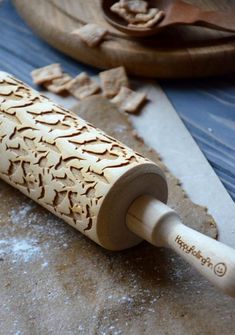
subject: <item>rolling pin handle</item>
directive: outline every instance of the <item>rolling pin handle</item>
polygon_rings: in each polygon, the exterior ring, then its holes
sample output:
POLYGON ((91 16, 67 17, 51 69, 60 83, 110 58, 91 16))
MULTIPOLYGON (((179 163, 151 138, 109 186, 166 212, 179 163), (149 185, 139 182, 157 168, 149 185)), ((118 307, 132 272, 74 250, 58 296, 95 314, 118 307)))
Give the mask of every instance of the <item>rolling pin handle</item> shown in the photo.
POLYGON ((184 225, 175 211, 170 208, 166 205, 152 197, 146 195, 141 197, 134 201, 128 211, 126 222, 129 229, 137 235, 154 245, 160 247, 167 247, 172 249, 198 270, 204 276, 212 283, 228 295, 235 297, 235 250, 219 242, 184 225))

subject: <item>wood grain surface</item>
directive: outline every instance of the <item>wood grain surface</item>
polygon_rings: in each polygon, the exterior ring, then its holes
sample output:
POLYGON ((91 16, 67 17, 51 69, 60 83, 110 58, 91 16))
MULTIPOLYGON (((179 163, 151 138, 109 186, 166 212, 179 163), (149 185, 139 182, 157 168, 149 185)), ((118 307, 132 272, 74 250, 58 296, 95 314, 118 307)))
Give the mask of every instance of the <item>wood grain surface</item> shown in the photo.
MULTIPOLYGON (((101 11, 100 0, 30 0, 13 0, 15 5, 21 15, 35 32, 56 48, 78 60, 99 68, 107 68, 124 65, 129 73, 136 75, 164 78, 195 77, 201 77, 210 75, 230 73, 235 71, 235 35, 201 28, 189 27, 178 27, 174 29, 170 29, 160 35, 143 39, 132 39, 118 31, 106 22, 101 11), (92 22, 107 28, 110 33, 106 41, 98 48, 89 48, 75 36, 71 35, 71 31, 88 22, 92 22)), ((191 1, 207 10, 235 8, 234 2, 230 0, 223 1, 213 0, 191 1)))

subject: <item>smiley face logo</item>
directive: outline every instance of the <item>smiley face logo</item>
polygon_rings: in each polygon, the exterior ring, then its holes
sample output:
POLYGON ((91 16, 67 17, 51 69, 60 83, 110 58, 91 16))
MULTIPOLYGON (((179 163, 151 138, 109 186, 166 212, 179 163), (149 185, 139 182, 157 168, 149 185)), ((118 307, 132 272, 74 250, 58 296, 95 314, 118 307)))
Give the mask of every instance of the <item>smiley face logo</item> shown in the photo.
POLYGON ((222 263, 217 263, 214 267, 214 272, 217 276, 222 277, 224 276, 227 270, 227 268, 226 264, 221 262, 222 263))

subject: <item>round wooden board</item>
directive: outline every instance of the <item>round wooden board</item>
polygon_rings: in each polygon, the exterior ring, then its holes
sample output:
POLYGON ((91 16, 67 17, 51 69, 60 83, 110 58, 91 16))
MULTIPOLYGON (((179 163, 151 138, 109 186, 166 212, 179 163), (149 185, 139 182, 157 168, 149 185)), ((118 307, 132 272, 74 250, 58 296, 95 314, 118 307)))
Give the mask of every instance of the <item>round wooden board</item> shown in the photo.
MULTIPOLYGON (((235 34, 223 33, 201 28, 189 27, 179 27, 167 31, 160 35, 143 39, 131 39, 108 24, 103 17, 100 5, 100 0, 14 0, 15 5, 21 15, 34 31, 49 43, 63 52, 84 63, 100 68, 109 68, 123 65, 130 74, 152 77, 166 78, 199 77, 235 72, 235 34), (87 22, 92 22, 108 28, 110 32, 108 39, 96 48, 89 48, 75 36, 69 33, 87 22)), ((227 9, 235 6, 232 0, 226 0, 222 3, 218 0, 195 0, 190 2, 195 3, 206 9, 227 9)))

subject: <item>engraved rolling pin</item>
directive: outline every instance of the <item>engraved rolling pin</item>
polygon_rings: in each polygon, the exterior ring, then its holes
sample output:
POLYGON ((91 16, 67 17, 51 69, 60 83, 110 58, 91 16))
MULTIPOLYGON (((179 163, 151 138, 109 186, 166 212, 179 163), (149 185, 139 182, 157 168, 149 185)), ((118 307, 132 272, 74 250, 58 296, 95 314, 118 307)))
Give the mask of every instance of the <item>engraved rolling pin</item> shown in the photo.
POLYGON ((0 73, 0 177, 7 182, 105 248, 112 250, 120 250, 134 246, 144 239, 156 246, 165 246, 173 249, 185 259, 214 284, 228 294, 235 297, 235 250, 218 242, 183 225, 176 213, 164 204, 167 200, 167 186, 164 175, 157 165, 127 147, 72 113, 60 107, 5 72, 0 73))

